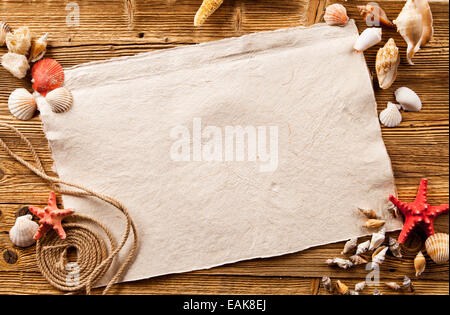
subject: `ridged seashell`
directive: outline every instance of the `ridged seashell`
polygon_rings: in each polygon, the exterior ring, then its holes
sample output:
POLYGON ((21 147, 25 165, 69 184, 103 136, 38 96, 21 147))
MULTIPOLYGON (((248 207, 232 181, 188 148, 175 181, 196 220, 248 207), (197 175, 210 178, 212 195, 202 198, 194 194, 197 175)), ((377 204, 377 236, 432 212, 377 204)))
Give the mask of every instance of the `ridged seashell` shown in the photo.
POLYGON ((331 259, 328 259, 326 262, 327 265, 332 266, 337 266, 342 269, 348 269, 352 267, 353 267, 353 263, 349 260, 344 259, 340 258, 335 258, 331 259))
POLYGON ((372 258, 372 263, 375 264, 380 265, 385 261, 385 257, 388 249, 388 247, 382 246, 384 247, 380 247, 373 253, 372 258))
POLYGON ((39 226, 36 222, 32 221, 32 215, 28 214, 28 215, 21 216, 17 218, 14 226, 10 229, 9 235, 11 242, 15 245, 19 247, 27 247, 32 245, 35 241, 33 237, 38 230, 39 226))
POLYGON ((336 288, 338 293, 342 295, 347 295, 349 293, 349 289, 347 285, 346 286, 343 282, 342 283, 339 279, 336 284, 336 288))
POLYGON ((362 257, 358 255, 354 255, 350 257, 349 256, 349 260, 353 263, 353 265, 357 266, 355 265, 367 264, 368 262, 367 260, 362 257))
POLYGON ((30 62, 35 62, 39 60, 45 55, 47 46, 48 38, 48 33, 46 33, 36 40, 32 42, 29 58, 30 62))
POLYGON ((358 52, 362 52, 373 46, 374 46, 380 42, 382 38, 382 29, 380 28, 367 28, 361 33, 356 42, 354 45, 354 49, 358 52))
POLYGON ((380 26, 390 28, 395 28, 395 25, 390 21, 385 12, 378 4, 373 2, 362 6, 356 6, 360 12, 360 14, 365 16, 365 21, 367 26, 371 26, 380 27, 380 26))
POLYGON ((415 289, 410 278, 406 276, 404 276, 404 280, 403 281, 402 286, 406 291, 411 292, 415 292, 415 289))
POLYGON ((32 118, 37 108, 36 101, 33 95, 25 89, 20 88, 13 91, 9 97, 8 104, 9 109, 12 115, 22 120, 28 120, 32 118))
POLYGON ((419 252, 415 258, 414 261, 414 265, 416 273, 416 277, 420 276, 424 271, 426 266, 426 260, 424 256, 420 250, 419 252))
POLYGON ((28 27, 21 27, 11 32, 6 35, 6 44, 9 51, 15 53, 23 55, 27 55, 29 51, 31 43, 32 34, 28 27))
POLYGON ((355 284, 355 290, 356 292, 360 292, 363 291, 366 286, 366 282, 364 281, 362 282, 358 282, 360 283, 355 284))
POLYGON ((369 219, 377 219, 378 217, 375 211, 371 209, 367 209, 359 208, 357 209, 365 216, 369 219))
POLYGON ((322 282, 323 286, 328 293, 332 293, 332 282, 330 278, 326 276, 323 276, 322 278, 322 282))
POLYGON ((64 71, 62 67, 56 60, 47 58, 46 59, 42 59, 35 64, 32 69, 32 84, 33 89, 41 94, 41 95, 46 96, 47 93, 53 90, 62 86, 64 82, 64 71))
POLYGON ((368 219, 364 225, 364 227, 371 229, 379 228, 383 226, 384 226, 385 222, 386 222, 385 220, 373 219, 368 219))
POLYGON ((15 77, 19 79, 23 79, 26 75, 28 70, 29 70, 29 64, 27 58, 23 55, 18 54, 9 52, 2 56, 2 60, 1 63, 3 67, 7 70, 15 77))
POLYGON ((429 42, 433 36, 434 31, 433 24, 433 18, 430 6, 429 5, 428 0, 416 0, 414 1, 416 5, 416 6, 422 17, 423 21, 423 31, 421 43, 421 46, 423 46, 429 42))
POLYGON ((449 235, 445 233, 439 233, 432 235, 426 240, 425 245, 427 253, 433 261, 437 264, 444 264, 448 263, 449 259, 449 235))
POLYGON ((402 121, 402 116, 399 109, 399 105, 389 102, 388 103, 386 109, 380 112, 379 118, 381 123, 385 126, 390 128, 398 126, 402 121))
POLYGON ((377 53, 376 60, 376 71, 379 84, 380 88, 384 89, 388 89, 394 82, 397 76, 397 72, 400 61, 400 57, 399 50, 395 43, 394 39, 390 38, 383 48, 380 48, 377 53))
POLYGON ((357 244, 358 238, 354 238, 347 241, 341 254, 347 254, 351 252, 351 251, 357 247, 357 244))
POLYGON ((64 87, 60 87, 49 92, 48 93, 46 97, 46 101, 50 106, 53 112, 57 113, 61 113, 65 112, 70 109, 73 103, 73 99, 72 94, 68 89, 64 87))
POLYGON ((339 4, 332 4, 327 7, 325 12, 324 19, 327 24, 333 26, 337 25, 339 26, 343 26, 347 24, 349 20, 346 9, 343 5, 339 4))
POLYGON ((370 244, 370 240, 367 241, 362 243, 358 245, 356 253, 356 255, 360 255, 365 253, 369 250, 370 244))
POLYGON ((5 22, 0 21, 0 46, 3 46, 5 43, 6 39, 6 35, 11 32, 11 29, 7 23, 5 22))
POLYGON ((401 286, 395 282, 389 282, 385 283, 385 286, 395 291, 399 291, 401 288, 401 286))
POLYGON ((194 26, 201 26, 208 18, 210 16, 220 7, 223 2, 223 0, 203 0, 201 7, 198 10, 195 16, 194 21, 194 26))
POLYGON ((405 87, 399 87, 395 92, 395 96, 397 101, 400 105, 405 111, 410 111, 417 112, 421 110, 422 108, 422 103, 419 97, 414 91, 409 88, 405 87))
POLYGON ((377 249, 378 247, 382 245, 385 239, 385 232, 386 232, 385 228, 384 228, 379 231, 380 232, 374 233, 373 232, 372 237, 369 249, 370 251, 373 250, 377 249))
POLYGON ((374 295, 383 295, 378 289, 374 289, 373 294, 374 295))
POLYGON ((401 246, 395 238, 391 237, 389 239, 389 249, 393 256, 397 258, 401 258, 403 257, 401 251, 401 246))

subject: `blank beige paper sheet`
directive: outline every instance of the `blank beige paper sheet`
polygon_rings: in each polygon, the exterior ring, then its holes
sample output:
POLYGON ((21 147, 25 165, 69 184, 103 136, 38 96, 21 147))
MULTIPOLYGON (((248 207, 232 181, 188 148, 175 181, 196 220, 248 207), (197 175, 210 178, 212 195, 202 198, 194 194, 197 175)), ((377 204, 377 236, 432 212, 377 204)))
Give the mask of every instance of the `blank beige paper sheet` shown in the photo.
MULTIPOLYGON (((390 219, 385 209, 389 194, 396 194, 390 161, 382 139, 370 76, 363 55, 351 50, 359 32, 352 20, 346 27, 332 27, 321 24, 308 28, 294 28, 260 33, 198 45, 165 50, 77 66, 66 70, 66 86, 73 92, 74 104, 70 111, 62 114, 52 113, 45 102, 40 102, 41 117, 53 154, 55 169, 61 178, 116 197, 126 204, 137 226, 140 239, 137 258, 122 280, 127 281, 207 268, 253 258, 276 256, 372 233, 362 226, 365 220, 357 211, 357 207, 372 208, 388 219, 387 230, 400 229, 400 222, 390 219), (236 146, 247 148, 243 158, 225 158, 226 126, 230 128, 242 126, 251 136, 238 139, 236 146), (210 161, 200 153, 212 138, 222 140, 223 147, 210 147, 219 159, 210 161), (258 147, 271 156, 257 152, 256 160, 248 156, 254 139, 258 147), (181 135, 190 137, 178 151, 174 151, 181 135), (200 123, 203 137, 194 139, 200 123)), ((64 206, 96 217, 112 228, 118 240, 124 231, 124 219, 117 210, 93 199, 63 196, 64 206)))

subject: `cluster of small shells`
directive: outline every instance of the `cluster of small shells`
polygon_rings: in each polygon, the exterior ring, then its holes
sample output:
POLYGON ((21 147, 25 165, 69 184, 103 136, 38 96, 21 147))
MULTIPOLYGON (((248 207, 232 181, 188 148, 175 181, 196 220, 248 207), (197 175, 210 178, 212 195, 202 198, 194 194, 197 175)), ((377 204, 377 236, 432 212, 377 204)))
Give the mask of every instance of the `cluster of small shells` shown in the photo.
POLYGON ((402 119, 402 115, 400 111, 402 109, 406 111, 417 112, 422 109, 422 103, 418 95, 414 91, 407 87, 399 87, 395 92, 396 101, 400 104, 388 102, 386 109, 380 112, 379 120, 382 124, 387 127, 395 127, 401 123, 402 119))
MULTIPOLYGON (((368 285, 366 281, 359 282, 355 284, 353 291, 346 284, 340 280, 337 280, 335 286, 333 286, 333 283, 330 277, 326 276, 323 276, 321 281, 322 285, 327 292, 331 294, 336 293, 340 295, 360 295, 360 292, 364 291, 368 285)), ((414 293, 415 289, 413 284, 410 278, 405 275, 401 284, 399 284, 396 282, 384 282, 384 286, 393 291, 399 291, 401 290, 405 292, 414 293)), ((373 295, 383 295, 377 287, 373 291, 373 295)))

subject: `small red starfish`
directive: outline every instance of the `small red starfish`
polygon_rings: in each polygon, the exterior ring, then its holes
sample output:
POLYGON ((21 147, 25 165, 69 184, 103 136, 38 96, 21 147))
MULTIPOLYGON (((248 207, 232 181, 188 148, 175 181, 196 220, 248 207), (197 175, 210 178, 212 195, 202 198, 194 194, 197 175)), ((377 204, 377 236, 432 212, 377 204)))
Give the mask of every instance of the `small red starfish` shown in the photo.
POLYGON ((61 239, 66 239, 66 234, 62 226, 62 220, 66 217, 74 213, 74 210, 70 209, 58 209, 56 201, 56 194, 52 191, 49 196, 48 206, 43 209, 33 206, 28 207, 31 212, 42 220, 38 221, 40 225, 38 230, 34 236, 34 239, 37 240, 41 238, 45 233, 51 229, 54 229, 61 239))
POLYGON ((403 244, 414 229, 418 227, 424 230, 427 236, 435 234, 433 224, 435 219, 440 215, 449 212, 449 204, 446 204, 438 206, 430 206, 427 202, 427 189, 428 179, 422 179, 414 202, 408 203, 402 202, 391 195, 389 198, 392 203, 402 212, 405 218, 405 222, 398 240, 399 244, 403 244))

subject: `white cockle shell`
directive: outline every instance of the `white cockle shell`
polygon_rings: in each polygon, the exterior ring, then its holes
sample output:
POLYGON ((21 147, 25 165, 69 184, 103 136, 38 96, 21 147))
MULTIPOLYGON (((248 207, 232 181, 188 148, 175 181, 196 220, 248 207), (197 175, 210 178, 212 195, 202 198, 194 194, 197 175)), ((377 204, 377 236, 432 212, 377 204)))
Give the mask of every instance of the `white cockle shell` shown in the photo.
POLYGON ((422 108, 422 103, 419 97, 414 91, 409 88, 405 87, 399 87, 395 92, 395 96, 397 101, 405 111, 411 111, 416 112, 421 110, 422 108))
POLYGON ((29 92, 25 88, 20 88, 13 91, 9 97, 8 104, 9 109, 12 115, 22 120, 28 120, 32 118, 37 108, 35 97, 29 92))
POLYGON ((26 247, 31 246, 35 242, 34 238, 33 238, 39 227, 39 226, 36 222, 32 221, 32 215, 28 214, 23 216, 18 217, 14 225, 11 229, 9 233, 10 239, 13 244, 19 247, 26 247))
POLYGON ((65 112, 71 108, 73 103, 73 99, 72 94, 68 89, 64 87, 61 87, 56 89, 49 92, 48 93, 46 97, 45 97, 47 102, 51 108, 52 111, 56 113, 61 113, 65 112))

